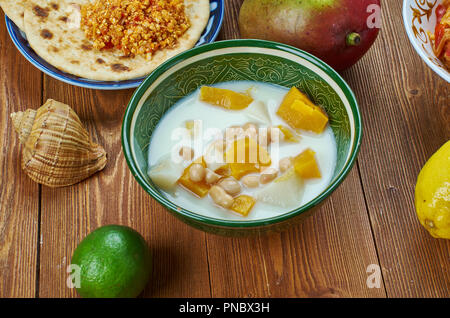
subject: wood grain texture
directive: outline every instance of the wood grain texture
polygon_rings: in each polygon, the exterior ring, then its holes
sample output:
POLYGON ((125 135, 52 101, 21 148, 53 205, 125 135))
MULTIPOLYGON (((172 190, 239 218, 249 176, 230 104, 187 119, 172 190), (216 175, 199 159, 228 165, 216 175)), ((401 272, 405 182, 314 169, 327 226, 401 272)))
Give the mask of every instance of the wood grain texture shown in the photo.
POLYGON ((246 239, 236 239, 208 237, 208 247, 213 297, 386 297, 382 281, 380 288, 369 289, 366 284, 368 275, 366 271, 369 265, 378 263, 377 257, 357 169, 353 170, 341 186, 322 206, 322 208, 300 225, 279 234, 246 239))
MULTIPOLYGON (((155 257, 151 280, 142 297, 450 297, 450 241, 433 239, 418 223, 414 209, 414 187, 418 173, 425 162, 450 136, 450 86, 429 70, 409 44, 401 19, 401 1, 383 1, 383 29, 375 45, 359 63, 343 74, 358 98, 364 122, 364 139, 357 164, 343 183, 314 215, 301 224, 282 233, 250 238, 226 238, 204 233, 189 227, 173 217, 143 191, 128 170, 121 148, 120 132, 123 114, 132 91, 95 91, 73 87, 44 76, 22 57, 9 39, 2 19, 0 19, 0 143, 2 151, 0 161, 0 297, 77 297, 76 291, 67 288, 67 267, 74 249, 87 234, 103 224, 123 224, 134 228, 144 236, 155 257), (105 169, 82 183, 66 188, 52 189, 35 185, 20 169, 20 148, 9 118, 9 112, 38 107, 46 98, 53 98, 72 106, 96 142, 104 146, 108 154, 108 163, 105 169), (372 264, 382 265, 383 281, 379 289, 366 287, 367 267, 372 264)), ((226 0, 226 15, 218 40, 239 38, 237 18, 242 0, 226 0)))
MULTIPOLYGON (((355 168, 340 188, 321 208, 318 212, 302 224, 280 234, 247 239, 218 238, 214 236, 207 236, 212 292, 213 297, 385 297, 384 287, 369 289, 366 284, 367 276, 366 269, 371 264, 378 264, 377 257, 358 172, 355 168)), ((226 2, 227 6, 224 26, 218 39, 239 38, 238 19, 239 11, 242 0, 226 2)))
POLYGON ((152 280, 144 294, 155 297, 209 297, 209 283, 204 234, 183 224, 171 216, 145 193, 136 182, 127 167, 121 148, 120 134, 123 114, 133 91, 111 92, 104 92, 75 88, 45 77, 44 86, 44 97, 51 97, 73 106, 96 143, 103 145, 108 155, 108 164, 104 170, 78 185, 60 189, 42 188, 42 243, 40 265, 41 270, 39 296, 44 297, 76 297, 75 291, 66 287, 67 274, 66 269, 72 254, 78 243, 90 232, 103 225, 112 224, 120 224, 132 227, 145 237, 154 256, 152 280))
POLYGON ((35 297, 36 291, 36 276, 38 252, 39 198, 39 186, 31 181, 21 168, 21 147, 9 116, 11 112, 22 111, 28 108, 37 108, 41 103, 41 73, 25 60, 16 50, 6 31, 4 19, 0 19, 0 147, 1 151, 0 160, 0 297, 35 297))
POLYGON ((383 11, 383 28, 379 39, 374 47, 359 64, 344 74, 359 100, 365 128, 365 136, 358 162, 361 172, 363 185, 387 291, 388 297, 450 297, 450 241, 434 239, 422 228, 417 219, 414 206, 414 190, 417 176, 421 168, 429 157, 450 138, 450 85, 433 73, 417 55, 408 41, 401 19, 401 1, 385 1, 383 11))

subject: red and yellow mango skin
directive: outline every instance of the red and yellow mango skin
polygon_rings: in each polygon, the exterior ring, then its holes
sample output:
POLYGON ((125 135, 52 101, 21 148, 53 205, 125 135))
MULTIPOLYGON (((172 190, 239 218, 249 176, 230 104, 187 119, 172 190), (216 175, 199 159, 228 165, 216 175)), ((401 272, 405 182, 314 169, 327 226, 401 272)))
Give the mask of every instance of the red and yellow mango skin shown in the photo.
POLYGON ((375 11, 369 5, 377 5, 380 9, 380 0, 245 0, 241 8, 239 20, 240 31, 243 38, 252 38, 276 41, 297 47, 310 53, 325 61, 337 71, 341 71, 348 68, 354 64, 367 52, 374 42, 379 32, 379 28, 373 27, 375 11), (349 44, 347 39, 352 34, 358 34, 359 38, 356 43, 349 44))

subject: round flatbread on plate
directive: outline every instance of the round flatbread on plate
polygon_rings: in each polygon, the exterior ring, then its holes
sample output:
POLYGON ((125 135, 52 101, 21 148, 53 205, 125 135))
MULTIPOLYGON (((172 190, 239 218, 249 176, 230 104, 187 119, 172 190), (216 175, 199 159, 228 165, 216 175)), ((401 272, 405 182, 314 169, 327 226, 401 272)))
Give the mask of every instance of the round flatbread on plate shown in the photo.
MULTIPOLYGON (((6 24, 7 30, 14 44, 22 55, 37 68, 48 75, 58 80, 68 84, 91 89, 110 90, 118 90, 138 87, 148 74, 138 77, 126 80, 114 81, 105 81, 89 79, 84 77, 71 74, 58 69, 40 56, 33 50, 28 41, 26 35, 9 17, 5 15, 6 24)), ((225 6, 224 0, 209 0, 209 5, 210 15, 209 20, 200 38, 195 45, 197 47, 205 44, 214 42, 219 34, 221 27, 223 23, 225 6)), ((58 0, 50 0, 46 3, 57 3, 58 0)), ((26 0, 25 5, 29 4, 33 0, 26 0)))
POLYGON ((0 6, 8 17, 22 30, 24 30, 24 13, 26 5, 29 3, 29 0, 0 0, 0 6))
POLYGON ((104 81, 121 81, 144 76, 152 71, 164 61, 194 46, 199 39, 209 19, 210 9, 208 0, 185 0, 186 14, 191 23, 190 27, 178 40, 174 47, 158 50, 148 59, 141 55, 133 57, 124 57, 120 50, 96 50, 86 36, 85 32, 80 28, 80 6, 86 4, 89 0, 61 0, 56 3, 50 3, 44 0, 32 0, 25 9, 24 22, 24 28, 29 44, 38 55, 57 68, 65 72, 89 79, 104 81))

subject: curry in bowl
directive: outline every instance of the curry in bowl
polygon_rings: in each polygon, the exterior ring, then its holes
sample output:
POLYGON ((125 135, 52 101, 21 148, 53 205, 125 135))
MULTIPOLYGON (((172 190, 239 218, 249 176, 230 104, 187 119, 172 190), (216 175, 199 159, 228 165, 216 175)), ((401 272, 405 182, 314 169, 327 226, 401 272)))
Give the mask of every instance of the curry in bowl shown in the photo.
POLYGON ((174 215, 188 224, 205 231, 226 235, 244 235, 282 229, 303 219, 312 213, 342 182, 354 164, 360 145, 362 135, 360 114, 354 94, 338 74, 327 65, 308 53, 279 43, 256 40, 232 40, 213 43, 190 50, 164 63, 149 76, 134 94, 125 113, 122 131, 122 139, 124 154, 131 171, 139 183, 153 198, 174 215))
POLYGON ((333 132, 329 125, 326 112, 311 102, 307 96, 294 87, 290 89, 266 83, 246 81, 223 82, 213 86, 203 86, 190 95, 182 99, 161 119, 152 136, 149 148, 149 176, 171 201, 184 208, 209 217, 238 220, 243 218, 251 220, 264 219, 283 214, 312 200, 326 188, 331 180, 336 164, 337 150, 333 132))

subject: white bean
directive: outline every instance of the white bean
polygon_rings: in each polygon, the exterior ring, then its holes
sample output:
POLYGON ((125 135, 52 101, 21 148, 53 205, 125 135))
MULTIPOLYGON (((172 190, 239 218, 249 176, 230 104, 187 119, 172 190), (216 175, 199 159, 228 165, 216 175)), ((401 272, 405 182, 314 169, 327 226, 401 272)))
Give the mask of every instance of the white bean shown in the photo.
POLYGON ((238 139, 244 136, 244 131, 242 127, 236 126, 232 126, 226 129, 224 139, 225 137, 225 143, 233 142, 236 139, 238 139))
POLYGON ((239 182, 232 178, 226 178, 219 182, 219 186, 223 188, 227 193, 233 196, 234 196, 240 193, 241 191, 241 187, 239 183, 239 182))
POLYGON ((293 161, 291 157, 287 157, 282 159, 279 161, 279 168, 282 174, 288 170, 292 167, 293 163, 293 161))
POLYGON ((224 208, 229 209, 232 205, 234 200, 233 199, 231 195, 227 194, 223 188, 219 186, 216 185, 210 188, 209 192, 210 196, 215 203, 220 206, 224 208))
POLYGON ((220 180, 221 176, 209 169, 206 169, 206 171, 205 180, 207 184, 213 184, 220 180))
POLYGON ((260 183, 262 184, 266 184, 271 182, 276 178, 278 174, 278 170, 277 170, 273 168, 268 168, 261 173, 260 178, 260 183))
POLYGON ((258 136, 258 128, 255 124, 251 123, 247 123, 242 127, 245 133, 245 135, 251 138, 256 140, 258 136))
POLYGON ((255 175, 247 175, 249 176, 244 176, 241 180, 244 185, 248 188, 255 188, 259 187, 259 177, 255 175))
POLYGON ((282 141, 282 134, 279 128, 277 127, 270 127, 267 132, 268 144, 282 141))
POLYGON ((206 173, 205 169, 202 164, 197 163, 193 163, 189 169, 189 177, 191 181, 196 182, 202 182, 205 177, 206 173))
POLYGON ((242 128, 243 128, 245 132, 247 130, 249 129, 257 131, 258 128, 256 124, 252 123, 247 123, 245 124, 244 124, 242 128))

